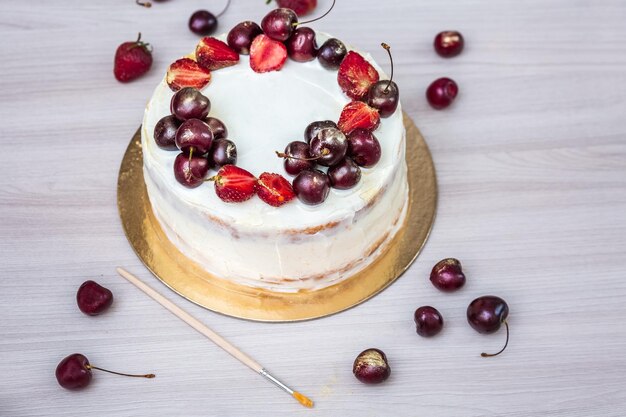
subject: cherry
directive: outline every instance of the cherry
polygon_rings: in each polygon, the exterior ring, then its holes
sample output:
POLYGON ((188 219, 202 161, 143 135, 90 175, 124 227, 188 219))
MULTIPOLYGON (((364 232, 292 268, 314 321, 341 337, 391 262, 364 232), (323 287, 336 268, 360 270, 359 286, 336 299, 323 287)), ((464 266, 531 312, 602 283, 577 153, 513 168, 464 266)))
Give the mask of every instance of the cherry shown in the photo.
POLYGON ((378 384, 383 382, 389 378, 391 371, 385 353, 378 349, 370 348, 360 353, 355 360, 353 366, 353 372, 356 378, 361 382, 365 384, 378 384))
POLYGON ((92 370, 94 369, 118 375, 133 377, 150 378, 155 378, 154 374, 137 375, 114 372, 91 365, 88 360, 84 355, 78 353, 74 353, 63 359, 58 365, 55 372, 56 378, 59 384, 64 388, 71 390, 77 390, 85 388, 91 382, 92 376, 92 370))
POLYGON ((337 70, 347 53, 347 49, 343 42, 335 38, 332 38, 325 41, 319 49, 317 57, 321 65, 326 69, 337 70))
POLYGON ((306 62, 314 60, 318 53, 318 49, 315 37, 316 37, 315 31, 313 29, 306 27, 299 27, 294 32, 291 37, 287 40, 286 44, 289 57, 297 62, 306 62))
POLYGON ((174 175, 177 181, 184 186, 188 188, 195 188, 201 185, 204 181, 204 179, 209 169, 209 161, 205 158, 201 156, 186 155, 185 153, 180 153, 176 158, 173 165, 174 175))
POLYGON ((188 154, 195 153, 199 156, 208 152, 211 147, 213 140, 213 135, 209 126, 201 120, 195 119, 189 119, 180 126, 176 134, 176 145, 181 151, 188 154))
POLYGON ((228 45, 239 54, 246 55, 250 54, 250 47, 254 39, 263 32, 260 26, 254 22, 250 21, 245 21, 238 24, 228 33, 227 40, 228 45))
POLYGON ((394 114, 399 104, 399 90, 397 84, 393 80, 394 71, 393 60, 389 45, 382 43, 382 47, 386 50, 390 58, 391 64, 391 74, 389 80, 380 80, 370 87, 367 98, 367 102, 369 106, 378 110, 381 118, 387 118, 394 114))
POLYGON ((176 150, 177 148, 175 141, 176 132, 181 123, 174 115, 168 115, 159 120, 155 126, 154 133, 154 140, 159 147, 166 150, 176 150))
POLYGON ((293 188, 298 198, 304 203, 308 205, 318 205, 325 201, 330 191, 330 181, 327 175, 323 172, 317 169, 301 171, 293 181, 293 188))
POLYGON ((309 145, 307 143, 300 141, 296 141, 289 143, 285 149, 284 153, 277 152, 277 156, 284 158, 284 170, 290 175, 297 175, 302 171, 315 168, 316 165, 315 158, 311 157, 309 145))
POLYGON ((428 88, 426 94, 427 100, 432 107, 438 110, 448 107, 455 99, 458 93, 458 86, 453 80, 443 77, 445 78, 440 78, 432 82, 428 88))
POLYGON ((275 40, 282 42, 286 41, 292 34, 298 22, 298 18, 296 14, 293 10, 286 8, 278 8, 269 12, 262 20, 261 25, 263 32, 269 37, 275 40))
POLYGON ((230 4, 230 0, 228 0, 226 5, 224 8, 217 16, 206 10, 199 10, 193 13, 190 18, 188 25, 190 30, 194 33, 201 36, 206 36, 210 35, 214 33, 218 25, 218 18, 222 16, 228 8, 230 4))
POLYGON ((219 170, 223 165, 236 165, 237 157, 237 151, 235 143, 227 139, 218 139, 214 140, 210 151, 208 157, 209 164, 211 168, 219 170))
POLYGON ((313 138, 310 143, 310 153, 320 165, 329 166, 335 165, 345 157, 348 147, 348 142, 346 137, 338 128, 327 128, 320 130, 316 137, 313 138))
POLYGON ((356 129, 349 134, 348 139, 348 149, 347 153, 359 166, 367 168, 373 167, 375 165, 379 162, 382 153, 380 143, 370 130, 362 129, 356 129))
POLYGON ((508 345, 509 339, 509 327, 506 320, 508 316, 509 310, 507 303, 499 297, 495 296, 482 296, 472 301, 469 305, 467 311, 467 318, 470 325, 478 332, 484 334, 490 334, 499 330, 503 322, 506 328, 506 341, 504 347, 498 352, 494 354, 482 353, 481 357, 489 357, 496 356, 502 353, 508 345))
POLYGON ((174 94, 170 102, 170 110, 172 114, 182 121, 185 121, 191 119, 204 119, 209 113, 211 106, 210 100, 197 89, 190 87, 184 87, 174 94))
POLYGON ((430 280, 435 287, 440 290, 446 292, 452 292, 457 290, 465 284, 466 278, 462 270, 461 264, 457 259, 451 258, 447 258, 438 262, 433 268, 430 275, 430 280))
POLYGON ((347 157, 329 169, 327 174, 330 180, 330 183, 333 188, 345 190, 352 188, 357 185, 361 178, 361 170, 357 164, 353 160, 347 157))
POLYGON ((464 39, 462 35, 457 31, 443 31, 436 35, 434 42, 434 48, 437 54, 444 58, 449 58, 454 57, 458 55, 463 51, 464 45, 464 39))
POLYGON ((414 314, 414 319, 416 326, 416 333, 423 337, 431 337, 436 335, 442 330, 444 322, 442 317, 438 310, 430 306, 422 306, 417 309, 414 314))
POLYGON ((338 128, 336 123, 330 120, 323 121, 317 121, 310 124, 306 127, 304 134, 305 142, 310 143, 313 138, 316 137, 319 132, 320 131, 325 128, 338 128))
POLYGON ((111 305, 113 301, 113 293, 108 289, 91 280, 87 280, 79 288, 77 292, 76 298, 79 309, 85 314, 92 316, 95 316, 100 314, 107 310, 111 305))
POLYGON ((220 120, 216 118, 212 117, 207 117, 204 121, 209 127, 213 135, 213 139, 223 139, 228 137, 228 131, 224 123, 220 120))

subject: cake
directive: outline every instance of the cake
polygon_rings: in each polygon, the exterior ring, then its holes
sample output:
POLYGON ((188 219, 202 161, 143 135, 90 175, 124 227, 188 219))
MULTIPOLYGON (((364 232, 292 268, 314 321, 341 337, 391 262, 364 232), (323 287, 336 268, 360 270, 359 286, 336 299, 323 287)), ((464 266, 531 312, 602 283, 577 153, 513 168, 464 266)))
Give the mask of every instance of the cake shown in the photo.
MULTIPOLYGON (((170 114, 170 103, 174 94, 171 78, 168 74, 156 88, 146 107, 141 131, 144 179, 153 212, 169 240, 187 257, 215 276, 243 285, 279 292, 316 291, 333 285, 367 267, 385 251, 405 220, 408 197, 407 170, 405 160, 405 133, 401 108, 382 120, 374 132, 381 146, 381 157, 374 167, 361 169, 360 182, 346 190, 332 188, 324 202, 317 205, 309 205, 297 198, 275 207, 256 197, 235 203, 222 201, 215 192, 213 183, 207 180, 194 188, 185 187, 177 181, 172 168, 178 153, 163 149, 155 143, 154 132, 159 120, 170 114)), ((279 174, 291 182, 294 177, 285 173, 284 160, 275 155, 291 141, 302 140, 303 132, 310 122, 320 120, 337 121, 351 100, 338 83, 338 73, 321 65, 318 59, 300 63, 288 58, 279 70, 260 73, 251 70, 250 56, 241 54, 237 62, 210 72, 210 82, 199 91, 210 100, 210 116, 220 120, 228 127, 228 136, 237 146, 237 164, 257 177, 265 172, 279 174)), ((389 78, 368 54, 355 51, 374 67, 382 80, 389 78)), ((320 45, 332 37, 317 32, 317 41, 320 45)), ((226 42, 226 34, 215 39, 226 42)), ((213 169, 205 178, 216 176, 213 169)))

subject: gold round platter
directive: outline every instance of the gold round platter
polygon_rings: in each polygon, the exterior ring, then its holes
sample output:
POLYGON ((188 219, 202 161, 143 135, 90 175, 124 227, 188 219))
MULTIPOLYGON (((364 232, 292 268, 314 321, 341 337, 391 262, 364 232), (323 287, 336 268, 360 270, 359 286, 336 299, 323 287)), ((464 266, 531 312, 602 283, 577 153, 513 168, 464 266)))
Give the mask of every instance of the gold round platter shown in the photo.
POLYGON ((333 286, 316 291, 302 291, 295 293, 279 293, 234 284, 226 279, 210 274, 180 252, 167 238, 152 211, 144 181, 140 128, 132 139, 125 153, 120 169, 118 180, 118 206, 121 219, 126 235, 135 252, 149 270, 168 287, 188 300, 215 312, 239 318, 257 321, 280 322, 307 320, 326 316, 343 311, 367 300, 380 292, 402 275, 416 258, 427 239, 434 221, 437 199, 437 187, 434 166, 429 150, 421 134, 411 119, 404 113, 404 122, 407 132, 406 140, 409 189, 409 204, 405 223, 385 252, 367 268, 333 286))

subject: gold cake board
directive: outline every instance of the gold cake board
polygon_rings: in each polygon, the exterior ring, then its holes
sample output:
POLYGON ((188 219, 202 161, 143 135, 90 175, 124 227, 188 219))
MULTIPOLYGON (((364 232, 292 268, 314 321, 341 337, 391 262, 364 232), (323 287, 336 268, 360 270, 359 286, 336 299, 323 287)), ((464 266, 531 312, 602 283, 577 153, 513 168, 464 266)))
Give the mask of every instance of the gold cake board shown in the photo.
POLYGON ((367 300, 380 292, 402 275, 416 258, 427 239, 434 221, 437 199, 437 187, 434 166, 429 150, 421 134, 411 119, 404 113, 406 132, 409 191, 409 204, 405 223, 386 250, 367 268, 333 286, 316 291, 301 291, 297 293, 279 293, 235 284, 227 279, 212 275, 181 253, 167 238, 152 211, 144 181, 140 128, 132 139, 125 153, 120 169, 118 180, 118 206, 122 224, 129 242, 138 256, 149 270, 168 287, 188 300, 215 312, 239 318, 258 321, 277 322, 299 321, 322 317, 343 311, 367 300))

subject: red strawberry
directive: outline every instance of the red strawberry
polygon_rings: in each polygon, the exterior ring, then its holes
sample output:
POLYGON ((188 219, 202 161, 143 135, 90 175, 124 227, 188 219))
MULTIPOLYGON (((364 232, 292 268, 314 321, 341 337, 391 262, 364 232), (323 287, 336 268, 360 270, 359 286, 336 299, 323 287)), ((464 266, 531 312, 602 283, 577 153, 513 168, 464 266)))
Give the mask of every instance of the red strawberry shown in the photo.
POLYGON ((346 135, 358 128, 369 130, 375 130, 378 126, 380 122, 380 117, 377 110, 360 101, 354 101, 347 104, 342 111, 338 124, 339 129, 346 135))
POLYGON ((258 73, 261 73, 280 70, 283 66, 287 58, 287 49, 283 43, 274 40, 263 34, 256 37, 252 43, 250 49, 250 65, 253 70, 258 73))
POLYGON ((312 11, 317 5, 317 0, 276 0, 279 7, 284 8, 289 8, 295 11, 298 16, 302 16, 312 11))
POLYGON ((231 66, 236 65, 239 60, 239 54, 231 48, 225 43, 213 37, 204 37, 198 44, 195 52, 197 61, 200 66, 208 70, 216 70, 231 66))
POLYGON ((225 165, 218 171, 217 175, 210 179, 215 182, 215 189, 216 193, 220 199, 226 202, 242 202, 251 198, 255 192, 255 187, 257 180, 251 173, 243 169, 233 165, 225 165))
POLYGON ((189 58, 182 58, 171 64, 167 71, 166 80, 169 86, 173 91, 177 91, 184 87, 192 87, 197 89, 201 89, 209 83, 211 79, 211 72, 202 68, 193 60, 189 58))
POLYGON ((260 177, 257 183, 256 188, 257 195, 265 202, 271 206, 278 207, 294 199, 296 196, 291 184, 283 177, 281 175, 273 173, 263 173, 260 177))
POLYGON ((135 79, 146 73, 151 68, 153 61, 152 54, 152 50, 148 43, 141 42, 141 34, 140 32, 136 41, 123 43, 117 48, 114 60, 114 75, 117 80, 121 82, 127 82, 135 79))
POLYGON ((340 65, 338 72, 338 82, 342 90, 351 98, 355 100, 362 100, 368 92, 371 86, 379 80, 379 74, 373 66, 358 53, 351 51, 350 50, 340 65))

